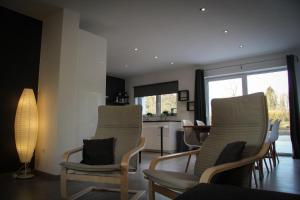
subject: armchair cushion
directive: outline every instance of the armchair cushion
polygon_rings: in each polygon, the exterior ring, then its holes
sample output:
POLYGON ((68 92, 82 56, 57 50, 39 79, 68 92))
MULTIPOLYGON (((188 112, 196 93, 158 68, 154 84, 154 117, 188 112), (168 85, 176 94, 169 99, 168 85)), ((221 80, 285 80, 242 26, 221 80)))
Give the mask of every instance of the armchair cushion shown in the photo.
POLYGON ((92 165, 109 165, 114 164, 114 150, 115 138, 111 137, 113 138, 101 139, 83 140, 84 145, 83 146, 82 157, 84 159, 80 162, 83 164, 92 165))
POLYGON ((182 192, 188 189, 193 187, 198 184, 199 178, 200 177, 196 176, 190 174, 178 172, 169 171, 157 170, 152 170, 148 169, 143 171, 146 176, 148 179, 153 181, 157 184, 182 192))
POLYGON ((59 164, 63 167, 64 167, 69 170, 72 170, 86 172, 108 172, 119 171, 121 170, 121 166, 119 164, 105 165, 88 165, 80 163, 70 162, 63 162, 59 164))

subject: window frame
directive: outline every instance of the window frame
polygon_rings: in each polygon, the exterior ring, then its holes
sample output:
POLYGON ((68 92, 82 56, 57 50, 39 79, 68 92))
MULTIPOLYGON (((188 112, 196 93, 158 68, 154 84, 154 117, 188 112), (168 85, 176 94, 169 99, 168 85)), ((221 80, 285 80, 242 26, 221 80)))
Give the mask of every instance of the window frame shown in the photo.
MULTIPOLYGON (((155 116, 160 116, 162 112, 161 109, 161 95, 168 95, 166 94, 162 94, 160 95, 150 95, 152 96, 156 96, 156 114, 153 115, 155 116)), ((142 105, 142 98, 144 97, 135 97, 135 104, 142 105)), ((176 98, 175 96, 176 102, 176 113, 175 111, 174 116, 176 116, 178 111, 178 98, 177 100, 178 94, 176 93, 168 93, 171 94, 176 94, 176 98)))
POLYGON ((242 79, 242 95, 247 95, 248 93, 248 87, 247 76, 252 75, 256 75, 260 74, 276 72, 283 71, 287 71, 287 66, 278 66, 280 67, 275 67, 261 70, 257 70, 244 72, 235 74, 227 75, 222 75, 214 77, 204 77, 205 87, 205 91, 206 111, 206 117, 208 124, 211 124, 210 120, 209 105, 210 104, 209 99, 209 82, 214 81, 218 81, 231 79, 240 78, 242 79))

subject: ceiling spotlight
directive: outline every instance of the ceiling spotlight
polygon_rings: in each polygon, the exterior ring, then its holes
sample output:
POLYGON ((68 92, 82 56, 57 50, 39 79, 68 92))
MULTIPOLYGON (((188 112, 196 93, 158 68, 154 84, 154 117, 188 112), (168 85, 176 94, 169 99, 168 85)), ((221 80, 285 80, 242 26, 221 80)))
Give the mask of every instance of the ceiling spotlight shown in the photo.
POLYGON ((139 49, 138 48, 134 48, 134 50, 136 53, 139 49))
POLYGON ((206 10, 207 9, 203 7, 199 9, 201 10, 199 11, 205 12, 206 10))
POLYGON ((244 44, 240 44, 239 47, 240 48, 244 48, 246 46, 244 44))
POLYGON ((175 62, 170 62, 171 65, 175 64, 173 63, 175 62))
POLYGON ((226 29, 222 32, 224 32, 224 34, 228 34, 230 32, 226 29))
POLYGON ((158 56, 154 56, 154 59, 158 59, 158 56))

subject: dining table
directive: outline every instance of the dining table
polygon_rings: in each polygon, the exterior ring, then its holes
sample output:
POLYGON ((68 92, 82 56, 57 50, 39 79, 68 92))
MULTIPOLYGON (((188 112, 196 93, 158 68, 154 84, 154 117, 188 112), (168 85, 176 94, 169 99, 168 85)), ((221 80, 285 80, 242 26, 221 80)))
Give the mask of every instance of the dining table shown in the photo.
POLYGON ((191 125, 193 126, 183 126, 183 128, 191 128, 200 132, 205 132, 206 133, 210 132, 211 126, 209 125, 201 126, 195 125, 191 125))

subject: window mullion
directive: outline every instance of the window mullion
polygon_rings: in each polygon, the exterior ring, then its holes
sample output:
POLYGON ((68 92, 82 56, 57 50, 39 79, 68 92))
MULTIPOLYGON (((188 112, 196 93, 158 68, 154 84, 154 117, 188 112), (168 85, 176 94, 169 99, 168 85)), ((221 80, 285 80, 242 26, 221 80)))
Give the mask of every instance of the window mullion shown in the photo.
POLYGON ((160 95, 156 95, 156 111, 157 115, 160 115, 161 113, 161 96, 160 95))
POLYGON ((141 105, 142 105, 142 97, 138 97, 138 104, 141 105))
POLYGON ((242 77, 242 89, 243 95, 247 95, 248 93, 247 77, 247 74, 243 74, 242 77))

